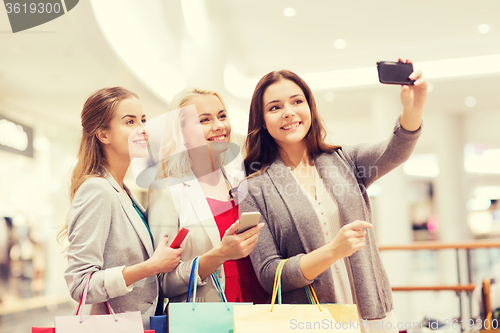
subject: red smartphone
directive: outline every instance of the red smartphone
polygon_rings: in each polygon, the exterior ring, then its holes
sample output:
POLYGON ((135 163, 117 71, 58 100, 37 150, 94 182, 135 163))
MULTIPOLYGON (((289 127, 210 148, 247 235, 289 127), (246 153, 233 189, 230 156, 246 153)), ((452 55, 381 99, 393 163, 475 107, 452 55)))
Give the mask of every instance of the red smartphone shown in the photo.
POLYGON ((175 249, 179 248, 182 242, 183 242, 189 231, 188 229, 184 228, 182 228, 178 233, 173 241, 170 246, 170 247, 175 249))

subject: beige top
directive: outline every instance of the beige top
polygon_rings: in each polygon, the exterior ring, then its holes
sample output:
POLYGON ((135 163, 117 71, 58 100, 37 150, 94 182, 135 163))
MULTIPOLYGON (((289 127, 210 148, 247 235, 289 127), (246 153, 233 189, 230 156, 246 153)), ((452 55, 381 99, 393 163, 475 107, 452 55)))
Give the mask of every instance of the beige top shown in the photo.
MULTIPOLYGON (((300 185, 300 187, 306 194, 314 208, 320 222, 322 231, 326 242, 332 241, 339 231, 342 225, 342 222, 337 202, 327 191, 321 178, 318 174, 316 168, 312 168, 314 172, 316 192, 316 198, 312 197, 311 195, 296 178, 294 172, 291 173, 300 185)), ((333 276, 335 297, 338 304, 355 304, 354 299, 355 299, 352 281, 352 275, 350 263, 347 257, 337 261, 330 267, 333 276)), ((386 314, 386 318, 379 320, 364 321, 360 328, 362 333, 397 333, 397 324, 393 310, 386 314)))
MULTIPOLYGON (((310 168, 314 171, 316 194, 316 199, 298 182, 313 206, 319 220, 324 238, 327 243, 333 240, 339 231, 342 225, 340 213, 336 200, 328 193, 321 178, 318 174, 316 168, 310 168)), ((340 304, 354 304, 351 283, 349 277, 350 264, 347 258, 343 258, 330 266, 333 277, 336 302, 340 304)), ((290 173, 295 177, 294 172, 290 173)))

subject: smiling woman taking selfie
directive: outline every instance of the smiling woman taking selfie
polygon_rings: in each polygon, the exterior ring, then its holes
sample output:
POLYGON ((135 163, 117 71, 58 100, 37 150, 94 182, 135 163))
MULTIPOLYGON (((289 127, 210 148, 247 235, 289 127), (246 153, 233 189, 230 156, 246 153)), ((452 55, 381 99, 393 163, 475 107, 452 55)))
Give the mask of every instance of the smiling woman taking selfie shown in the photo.
POLYGON ((64 275, 73 299, 80 302, 86 282, 90 279, 87 297, 87 304, 92 304, 90 314, 108 314, 107 309, 103 302, 109 301, 111 308, 116 312, 141 311, 144 328, 149 328, 149 317, 155 314, 159 292, 157 274, 171 271, 179 262, 182 249, 174 250, 167 246, 168 237, 159 240, 154 252, 153 241, 144 210, 138 201, 123 182, 126 173, 132 158, 147 156, 148 137, 144 126, 146 119, 138 96, 121 87, 102 89, 91 95, 85 103, 81 116, 82 136, 77 163, 72 173, 70 190, 71 206, 69 211, 67 225, 60 235, 68 235, 69 245, 67 250, 68 266, 64 275))
POLYGON ((245 146, 247 155, 244 161, 248 177, 239 187, 240 213, 256 211, 262 213, 261 222, 265 223, 256 246, 250 256, 259 281, 268 293, 272 291, 276 268, 282 259, 288 259, 283 269, 282 282, 283 303, 309 303, 304 286, 312 285, 321 303, 357 304, 360 318, 371 320, 384 320, 393 322, 393 329, 385 331, 396 332, 390 284, 380 259, 373 230, 370 204, 366 190, 373 182, 405 161, 410 155, 420 134, 421 117, 426 97, 427 85, 420 72, 415 72, 409 77, 416 80, 415 86, 402 86, 401 93, 403 112, 388 140, 383 142, 345 147, 325 143, 326 130, 318 113, 312 92, 305 82, 293 72, 283 70, 269 73, 259 81, 252 97, 247 140, 245 146))

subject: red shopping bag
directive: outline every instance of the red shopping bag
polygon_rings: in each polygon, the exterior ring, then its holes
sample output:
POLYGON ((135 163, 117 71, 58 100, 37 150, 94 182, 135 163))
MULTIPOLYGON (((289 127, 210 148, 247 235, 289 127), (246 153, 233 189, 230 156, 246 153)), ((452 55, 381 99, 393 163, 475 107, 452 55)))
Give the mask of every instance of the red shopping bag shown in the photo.
POLYGON ((32 333, 55 333, 55 328, 53 327, 45 328, 47 327, 32 327, 32 333))
MULTIPOLYGON (((32 333, 55 333, 55 328, 53 327, 49 328, 41 327, 32 327, 32 333)), ((144 333, 156 333, 155 330, 144 330, 144 333)))

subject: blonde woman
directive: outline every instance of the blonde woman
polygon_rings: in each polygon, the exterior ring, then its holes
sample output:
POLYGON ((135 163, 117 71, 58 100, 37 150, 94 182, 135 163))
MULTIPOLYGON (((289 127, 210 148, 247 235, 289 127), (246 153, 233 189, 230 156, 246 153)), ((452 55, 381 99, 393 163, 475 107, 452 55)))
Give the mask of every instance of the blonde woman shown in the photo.
POLYGON ((160 149, 160 179, 154 183, 149 192, 148 215, 155 235, 161 236, 167 234, 171 240, 182 227, 189 229, 189 234, 182 246, 185 250, 180 263, 172 272, 164 274, 161 278, 161 284, 164 295, 174 302, 185 301, 193 259, 199 255, 199 268, 197 301, 221 301, 213 280, 209 279, 211 273, 217 270, 229 301, 264 303, 266 295, 257 280, 248 256, 257 242, 259 233, 263 225, 259 225, 241 234, 235 234, 239 226, 237 205, 231 196, 230 189, 235 187, 244 176, 238 147, 232 141, 231 126, 229 122, 227 111, 219 94, 213 91, 194 88, 190 88, 179 93, 171 104, 171 111, 166 114, 166 125, 160 149))
POLYGON ((159 292, 157 274, 170 272, 179 262, 182 249, 174 250, 167 246, 168 237, 158 239, 154 250, 153 241, 144 209, 123 181, 132 158, 146 156, 148 135, 144 126, 146 119, 138 96, 121 87, 100 89, 88 98, 81 113, 82 136, 77 163, 73 171, 70 188, 71 205, 68 216, 68 223, 60 235, 67 235, 70 243, 67 250, 68 266, 64 275, 73 299, 79 301, 82 295, 86 280, 91 276, 87 297, 87 304, 91 304, 91 314, 107 314, 104 302, 108 300, 114 312, 141 311, 144 328, 149 329, 149 317, 155 314, 159 292))

